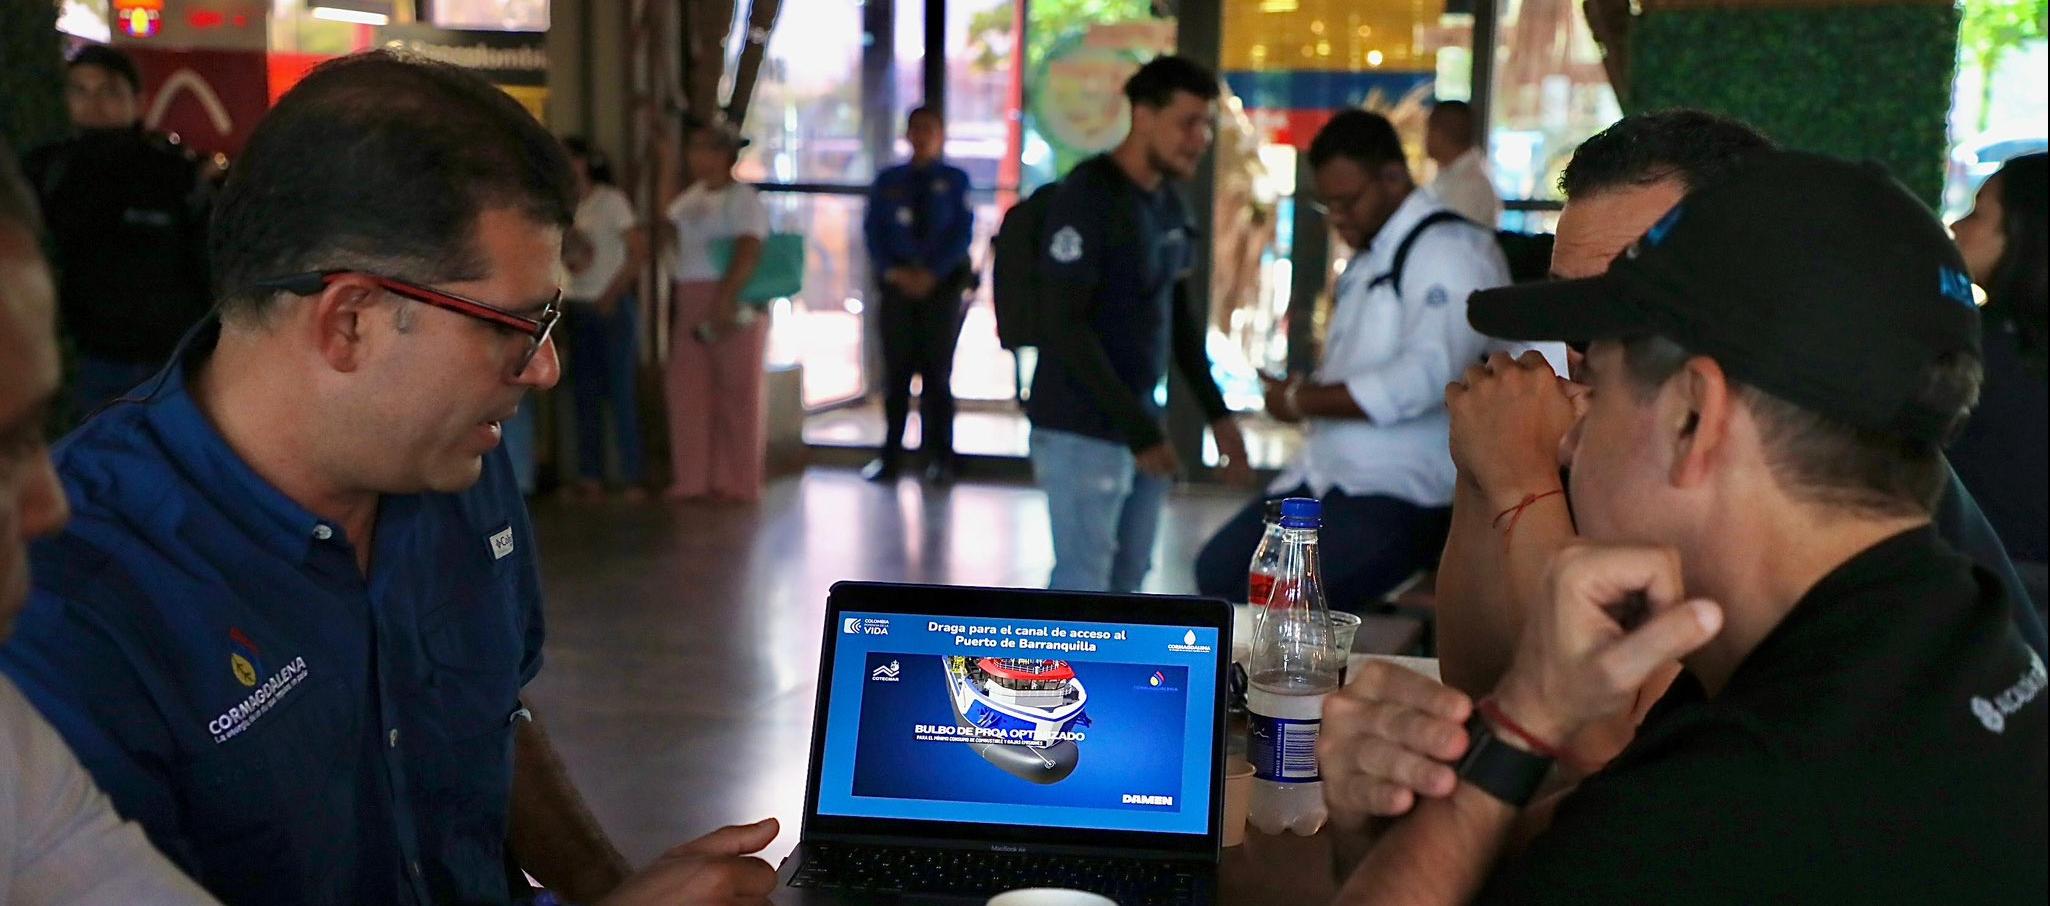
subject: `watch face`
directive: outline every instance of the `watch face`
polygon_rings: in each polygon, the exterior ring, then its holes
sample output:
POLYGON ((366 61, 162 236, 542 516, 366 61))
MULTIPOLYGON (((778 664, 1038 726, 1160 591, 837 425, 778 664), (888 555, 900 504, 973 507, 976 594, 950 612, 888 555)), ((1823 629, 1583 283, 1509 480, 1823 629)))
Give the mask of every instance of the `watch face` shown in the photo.
POLYGON ((1467 753, 1455 766, 1455 773, 1463 780, 1511 805, 1520 807, 1530 800, 1551 770, 1552 759, 1517 749, 1501 740, 1490 723, 1477 711, 1466 725, 1470 741, 1467 753))

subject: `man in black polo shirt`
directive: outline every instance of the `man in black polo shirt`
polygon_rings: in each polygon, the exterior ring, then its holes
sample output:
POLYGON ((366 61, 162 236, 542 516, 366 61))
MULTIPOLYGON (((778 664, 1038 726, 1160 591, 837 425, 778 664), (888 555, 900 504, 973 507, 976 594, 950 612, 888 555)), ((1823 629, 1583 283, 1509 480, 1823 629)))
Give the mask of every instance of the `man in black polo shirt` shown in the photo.
POLYGON ((1511 665, 1465 729, 1471 740, 1452 796, 1425 800, 1380 838, 1343 893, 1343 902, 2039 902, 2047 893, 2044 665, 2019 639, 1997 582, 1942 543, 1928 520, 1945 475, 1939 447, 1967 412, 1978 389, 1978 317, 1957 251, 1929 211, 1876 169, 1783 151, 1756 157, 1724 181, 1687 197, 1599 277, 1479 293, 1470 307, 1474 327, 1492 336, 1590 341, 1579 420, 1567 438, 1576 524, 1590 544, 1568 548, 1552 565, 1549 605, 1530 614, 1511 665), (1688 672, 1617 759, 1551 806, 1526 808, 1561 739, 1625 709, 1649 673, 1675 657, 1688 672))
POLYGON ((1051 587, 1087 591, 1136 591, 1147 572, 1164 498, 1181 464, 1161 425, 1162 412, 1154 397, 1171 360, 1194 392, 1208 419, 1228 480, 1248 480, 1243 439, 1212 377, 1204 344, 1206 319, 1184 298, 1182 285, 1192 265, 1196 235, 1188 212, 1168 180, 1190 178, 1211 144, 1218 86, 1215 74, 1186 59, 1163 55, 1140 68, 1124 86, 1131 108, 1131 130, 1117 149, 1081 163, 1062 181, 1046 214, 1041 267, 1047 319, 1028 406, 1034 477, 1047 494, 1055 561, 1051 587))

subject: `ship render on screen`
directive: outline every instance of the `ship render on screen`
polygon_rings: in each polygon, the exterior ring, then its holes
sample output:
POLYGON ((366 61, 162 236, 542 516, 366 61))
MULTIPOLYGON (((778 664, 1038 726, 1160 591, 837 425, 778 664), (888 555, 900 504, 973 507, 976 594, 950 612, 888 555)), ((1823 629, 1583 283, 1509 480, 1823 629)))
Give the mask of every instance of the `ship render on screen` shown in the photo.
POLYGON ((1078 730, 1092 723, 1085 712, 1088 695, 1068 661, 947 656, 942 659, 957 722, 964 728, 1004 732, 1001 741, 979 741, 971 744, 982 758, 1013 776, 1037 784, 1056 784, 1071 775, 1079 761, 1078 730))

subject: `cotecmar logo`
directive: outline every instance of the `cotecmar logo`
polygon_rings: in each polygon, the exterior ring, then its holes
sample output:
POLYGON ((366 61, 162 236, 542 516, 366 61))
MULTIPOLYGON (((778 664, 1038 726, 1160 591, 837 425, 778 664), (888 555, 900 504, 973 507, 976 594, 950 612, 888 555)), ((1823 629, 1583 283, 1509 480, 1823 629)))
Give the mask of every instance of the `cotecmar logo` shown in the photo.
POLYGON ((894 659, 887 664, 879 666, 871 672, 871 680, 875 682, 898 682, 900 678, 901 666, 899 662, 894 659))

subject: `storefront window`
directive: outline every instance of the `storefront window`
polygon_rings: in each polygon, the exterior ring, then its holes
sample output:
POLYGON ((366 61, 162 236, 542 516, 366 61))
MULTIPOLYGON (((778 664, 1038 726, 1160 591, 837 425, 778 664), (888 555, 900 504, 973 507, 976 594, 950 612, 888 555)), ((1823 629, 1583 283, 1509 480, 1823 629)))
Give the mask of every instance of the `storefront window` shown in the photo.
POLYGON ((947 162, 966 171, 977 190, 969 197, 976 221, 970 256, 984 276, 972 294, 956 353, 952 389, 958 400, 1006 400, 1016 396, 1015 358, 998 343, 987 275, 991 260, 989 245, 1003 214, 1015 200, 1018 175, 1016 150, 1022 139, 1015 98, 1022 90, 1021 75, 1016 71, 1010 29, 1017 11, 1013 0, 949 0, 946 34, 948 138, 945 151, 947 162))
MULTIPOLYGON (((1025 41, 1020 190, 1025 192, 1058 178, 1081 160, 1115 146, 1127 132, 1128 114, 1122 92, 1123 81, 1147 58, 1173 49, 1174 22, 1153 18, 1148 0, 1035 0, 1027 5, 1029 19, 1025 41)), ((998 31, 1005 38, 1011 37, 1011 25, 1004 21, 998 31)))
POLYGON ((2046 53, 2044 6, 2040 0, 1965 0, 1960 38, 1959 68, 1950 120, 1951 149, 1943 200, 1946 219, 1957 219, 1970 209, 1979 186, 2007 160, 2018 155, 2045 151, 2050 130, 2050 53, 2046 53))
MULTIPOLYGON (((1498 192, 1506 199, 1559 200, 1558 179, 1573 151, 1583 141, 1620 118, 1621 112, 1601 60, 1601 53, 1588 28, 1578 0, 1501 0, 1494 86, 1489 103, 1492 170, 1498 192)), ((1513 212, 1504 219, 1507 229, 1537 230, 1545 226, 1513 212)))
MULTIPOLYGON (((863 140, 862 92, 863 6, 843 0, 785 0, 769 42, 744 126, 745 135, 753 142, 743 155, 738 172, 741 179, 753 182, 867 184, 875 170, 863 140)), ((736 29, 745 28, 745 10, 736 15, 736 29)))
POLYGON ((864 313, 870 285, 869 264, 861 233, 866 200, 859 196, 764 191, 762 195, 774 231, 800 233, 806 240, 806 267, 802 293, 779 310, 771 332, 771 361, 803 364, 805 407, 818 408, 861 396, 865 391, 862 334, 864 313))
POLYGON ((425 5, 431 22, 439 28, 514 31, 547 31, 550 23, 550 0, 430 0, 425 5))

